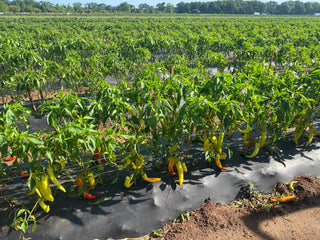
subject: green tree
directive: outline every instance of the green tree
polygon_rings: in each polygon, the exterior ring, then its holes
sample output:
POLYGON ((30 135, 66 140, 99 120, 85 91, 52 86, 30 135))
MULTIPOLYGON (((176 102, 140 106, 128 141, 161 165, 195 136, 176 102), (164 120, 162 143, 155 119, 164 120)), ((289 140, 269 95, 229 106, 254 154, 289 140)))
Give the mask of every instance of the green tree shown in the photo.
POLYGON ((9 10, 8 6, 3 2, 1 0, 0 5, 0 12, 8 12, 9 10))
POLYGON ((33 12, 33 7, 31 5, 27 5, 25 8, 25 12, 31 12, 29 13, 33 12))
POLYGON ((266 12, 269 14, 276 14, 277 9, 278 5, 278 3, 274 1, 269 1, 271 2, 267 2, 266 5, 266 12))
POLYGON ((76 12, 77 12, 81 13, 82 11, 82 3, 78 2, 74 2, 76 3, 73 3, 73 7, 75 11, 76 12))
POLYGON ((36 13, 41 13, 41 9, 37 8, 33 8, 33 12, 36 13))
POLYGON ((144 11, 144 4, 140 4, 139 3, 137 12, 139 13, 143 13, 144 11))
POLYGON ((69 5, 65 7, 66 11, 70 13, 73 12, 74 12, 74 8, 71 6, 69 5))
POLYGON ((190 8, 190 4, 188 3, 181 2, 176 5, 176 9, 177 13, 189 13, 191 9, 190 8))
POLYGON ((170 3, 169 2, 166 6, 166 12, 172 14, 174 13, 174 5, 170 3))
POLYGON ((279 12, 277 13, 282 14, 291 14, 292 12, 293 7, 294 9, 294 2, 284 2, 280 4, 279 7, 279 12))
POLYGON ((41 2, 41 6, 40 8, 42 12, 50 12, 50 9, 53 8, 53 4, 47 1, 43 1, 41 2))
POLYGON ((253 5, 253 11, 256 12, 261 12, 259 13, 265 12, 266 7, 264 3, 256 0, 249 3, 253 5))
POLYGON ((9 8, 9 12, 11 12, 15 13, 20 12, 21 8, 19 6, 15 5, 10 5, 9 8))
POLYGON ((209 7, 209 3, 205 2, 201 2, 199 6, 199 9, 201 13, 208 13, 209 9, 208 11, 209 7))
POLYGON ((98 12, 98 4, 93 2, 85 4, 85 7, 89 9, 94 12, 98 12))
POLYGON ((66 12, 66 10, 64 6, 62 5, 56 4, 55 7, 56 11, 60 13, 62 13, 66 12))
POLYGON ((166 8, 165 4, 167 3, 163 2, 162 3, 158 3, 156 6, 156 11, 159 12, 164 12, 166 8))
POLYGON ((149 13, 151 10, 151 6, 150 6, 147 4, 140 4, 138 7, 138 12, 142 12, 149 13))
POLYGON ((131 6, 126 2, 122 2, 124 3, 120 3, 120 5, 118 7, 118 11, 127 12, 131 12, 131 6))
POLYGON ((305 8, 304 3, 300 2, 301 1, 296 1, 295 4, 293 11, 294 14, 302 15, 306 13, 306 9, 305 8))
POLYGON ((156 11, 154 7, 152 6, 150 6, 149 11, 149 13, 155 13, 156 11))
POLYGON ((130 12, 133 12, 131 13, 135 12, 136 8, 135 10, 135 6, 130 4, 130 12))
POLYGON ((209 13, 220 13, 221 11, 220 5, 219 2, 210 2, 208 8, 209 13))

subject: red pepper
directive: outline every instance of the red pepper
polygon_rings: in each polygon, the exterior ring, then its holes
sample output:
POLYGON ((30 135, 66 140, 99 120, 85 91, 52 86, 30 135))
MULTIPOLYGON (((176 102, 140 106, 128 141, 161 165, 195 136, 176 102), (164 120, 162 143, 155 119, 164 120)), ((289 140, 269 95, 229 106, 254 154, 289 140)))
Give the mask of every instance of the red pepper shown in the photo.
POLYGON ((9 157, 6 159, 5 158, 5 162, 14 161, 16 158, 16 156, 12 157, 13 158, 9 157))
POLYGON ((79 174, 76 179, 76 185, 79 189, 81 187, 82 183, 82 178, 81 174, 79 174))
POLYGON ((30 177, 30 174, 26 171, 22 171, 20 174, 20 176, 24 179, 26 179, 30 177))
POLYGON ((88 193, 84 192, 84 194, 85 198, 90 199, 94 199, 97 197, 95 196, 94 196, 88 193))
POLYGON ((250 149, 255 141, 255 140, 256 139, 252 138, 248 145, 249 146, 243 146, 243 149, 250 149))
POLYGON ((94 153, 93 157, 97 158, 98 165, 100 165, 102 160, 101 159, 101 154, 98 149, 97 147, 95 150, 95 155, 94 153))

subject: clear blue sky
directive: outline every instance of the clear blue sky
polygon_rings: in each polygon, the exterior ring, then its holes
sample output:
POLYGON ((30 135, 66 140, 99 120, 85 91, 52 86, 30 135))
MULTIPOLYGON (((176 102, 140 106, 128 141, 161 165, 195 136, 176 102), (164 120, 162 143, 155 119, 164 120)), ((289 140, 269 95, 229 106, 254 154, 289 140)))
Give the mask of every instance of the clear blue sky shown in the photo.
MULTIPOLYGON (((81 2, 83 7, 86 3, 96 2, 94 3, 103 3, 107 5, 117 6, 118 5, 123 2, 126 2, 135 6, 138 7, 138 5, 142 3, 146 3, 151 6, 155 6, 159 3, 165 2, 166 3, 171 3, 174 5, 182 1, 186 3, 189 2, 195 2, 199 1, 204 2, 215 1, 213 0, 203 0, 205 1, 197 0, 170 0, 166 1, 162 0, 46 0, 44 1, 49 1, 50 3, 57 4, 63 4, 68 5, 69 3, 72 7, 74 2, 81 2)), ((308 2, 306 1, 314 2, 318 0, 316 0, 303 0, 300 2, 308 2)), ((289 1, 287 0, 272 0, 280 3, 284 1, 289 1)), ((269 2, 269 0, 260 0, 264 2, 269 2)))

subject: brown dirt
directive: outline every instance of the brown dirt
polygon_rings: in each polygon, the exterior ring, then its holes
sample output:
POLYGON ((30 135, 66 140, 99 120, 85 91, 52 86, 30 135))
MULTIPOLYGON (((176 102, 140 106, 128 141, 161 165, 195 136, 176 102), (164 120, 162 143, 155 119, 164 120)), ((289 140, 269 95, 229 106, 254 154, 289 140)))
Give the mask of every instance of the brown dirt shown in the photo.
POLYGON ((184 221, 181 216, 173 222, 150 234, 139 238, 135 238, 135 240, 146 240, 155 239, 176 240, 233 239, 247 239, 264 240, 283 239, 300 240, 319 239, 320 235, 320 178, 311 177, 311 176, 300 175, 292 179, 297 182, 293 184, 294 191, 290 190, 282 181, 276 185, 272 194, 264 195, 260 194, 256 191, 254 195, 250 195, 249 199, 240 199, 228 204, 219 203, 215 206, 209 199, 196 210, 183 215, 184 221), (296 197, 295 201, 282 203, 271 203, 270 198, 279 198, 287 195, 291 195, 296 197), (163 235, 157 237, 154 234, 163 235))

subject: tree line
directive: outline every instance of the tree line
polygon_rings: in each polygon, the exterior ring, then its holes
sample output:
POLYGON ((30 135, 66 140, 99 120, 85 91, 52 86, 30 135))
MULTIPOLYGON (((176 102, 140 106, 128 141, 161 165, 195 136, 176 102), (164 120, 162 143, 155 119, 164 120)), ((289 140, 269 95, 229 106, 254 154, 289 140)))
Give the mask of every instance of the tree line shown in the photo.
POLYGON ((0 0, 0 12, 3 13, 9 12, 16 13, 20 12, 35 13, 76 13, 80 14, 85 13, 112 13, 116 12, 137 13, 178 13, 229 14, 252 14, 257 12, 267 14, 290 15, 302 15, 306 14, 311 15, 316 13, 320 13, 320 2, 314 2, 288 1, 279 3, 273 1, 265 2, 254 0, 242 1, 244 0, 221 0, 206 2, 192 2, 190 3, 180 2, 174 6, 173 4, 163 2, 153 6, 146 3, 138 5, 138 7, 132 5, 127 2, 123 2, 116 6, 109 5, 102 3, 96 3, 92 2, 83 5, 82 3, 76 2, 71 5, 59 4, 53 4, 48 1, 42 1, 38 2, 34 0, 0 0))

